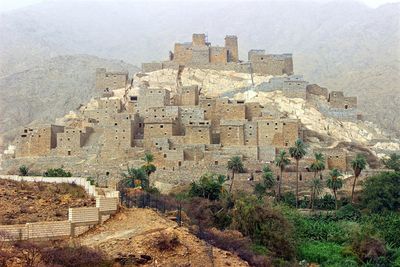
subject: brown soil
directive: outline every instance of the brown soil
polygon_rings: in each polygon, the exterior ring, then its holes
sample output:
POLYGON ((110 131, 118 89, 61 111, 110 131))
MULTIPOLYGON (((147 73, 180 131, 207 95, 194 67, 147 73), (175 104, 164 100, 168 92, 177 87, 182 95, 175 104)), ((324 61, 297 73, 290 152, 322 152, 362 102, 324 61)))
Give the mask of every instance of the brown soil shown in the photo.
POLYGON ((68 217, 68 208, 72 207, 95 206, 95 200, 88 196, 82 187, 68 184, 56 184, 37 182, 18 182, 10 180, 0 180, 0 224, 18 224, 30 222, 45 221, 51 221, 66 220, 68 217))
POLYGON ((177 223, 160 214, 153 210, 133 208, 124 210, 108 221, 103 225, 92 230, 79 238, 79 243, 90 247, 97 248, 101 250, 111 257, 122 263, 136 264, 140 263, 140 266, 235 266, 249 266, 248 263, 231 253, 212 246, 192 235, 186 227, 178 227, 177 223))

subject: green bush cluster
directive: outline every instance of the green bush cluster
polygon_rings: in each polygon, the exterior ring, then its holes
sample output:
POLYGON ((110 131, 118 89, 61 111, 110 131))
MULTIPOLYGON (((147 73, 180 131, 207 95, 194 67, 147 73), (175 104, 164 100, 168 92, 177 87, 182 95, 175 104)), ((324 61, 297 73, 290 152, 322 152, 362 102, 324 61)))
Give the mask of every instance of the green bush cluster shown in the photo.
POLYGON ((51 168, 44 172, 43 176, 48 177, 72 177, 72 173, 70 172, 65 171, 63 168, 51 168))

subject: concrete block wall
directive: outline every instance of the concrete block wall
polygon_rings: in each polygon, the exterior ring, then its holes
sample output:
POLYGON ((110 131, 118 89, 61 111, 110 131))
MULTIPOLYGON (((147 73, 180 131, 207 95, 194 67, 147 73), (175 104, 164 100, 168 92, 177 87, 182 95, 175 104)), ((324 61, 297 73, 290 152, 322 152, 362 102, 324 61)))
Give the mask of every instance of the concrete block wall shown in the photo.
POLYGON ((26 224, 27 232, 27 238, 30 239, 52 239, 65 237, 69 237, 71 234, 71 222, 69 221, 55 221, 53 222, 42 222, 28 223, 26 224))
POLYGON ((22 240, 27 239, 28 233, 27 234, 27 229, 25 224, 18 224, 14 225, 0 225, 0 233, 6 233, 4 237, 2 234, 0 236, 0 240, 1 242, 4 238, 5 241, 18 240, 22 240))
POLYGON ((99 210, 100 213, 108 214, 112 214, 116 212, 118 207, 118 203, 119 199, 115 197, 111 198, 103 197, 101 196, 96 198, 96 206, 99 210))
POLYGON ((91 223, 96 225, 99 221, 99 208, 97 207, 83 207, 81 208, 69 208, 68 219, 71 223, 77 224, 82 223, 86 224, 86 225, 91 223))

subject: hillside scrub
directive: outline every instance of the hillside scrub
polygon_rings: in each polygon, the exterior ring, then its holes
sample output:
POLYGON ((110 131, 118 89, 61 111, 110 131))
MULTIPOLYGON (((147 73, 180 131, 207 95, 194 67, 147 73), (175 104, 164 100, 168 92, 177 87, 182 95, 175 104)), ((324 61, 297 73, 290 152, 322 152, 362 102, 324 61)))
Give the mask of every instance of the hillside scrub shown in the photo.
MULTIPOLYGON (((350 204, 349 198, 337 199, 338 210, 334 212, 335 206, 335 199, 329 194, 315 200, 315 208, 324 209, 332 212, 321 212, 316 215, 302 215, 295 209, 296 203, 296 198, 292 191, 283 194, 280 202, 275 202, 272 198, 262 194, 249 195, 245 193, 225 194, 217 194, 222 191, 215 190, 218 197, 208 198, 209 194, 186 194, 184 210, 193 225, 192 227, 199 237, 204 239, 218 247, 234 252, 236 249, 241 258, 247 260, 255 266, 275 266, 292 264, 296 262, 316 263, 322 266, 397 266, 396 262, 400 262, 400 245, 398 236, 400 236, 400 213, 396 210, 398 198, 396 194, 398 173, 383 173, 366 179, 362 195, 362 201, 350 204), (376 204, 372 206, 364 201, 373 198, 376 204), (379 194, 379 185, 385 193, 379 194), (229 231, 236 231, 240 235, 234 234, 229 231), (385 180, 387 184, 383 186, 385 180)), ((202 182, 193 184, 188 192, 207 192, 199 189, 202 182)), ((298 206, 309 205, 309 199, 300 200, 298 206)), ((202 185, 209 185, 208 181, 202 185)))

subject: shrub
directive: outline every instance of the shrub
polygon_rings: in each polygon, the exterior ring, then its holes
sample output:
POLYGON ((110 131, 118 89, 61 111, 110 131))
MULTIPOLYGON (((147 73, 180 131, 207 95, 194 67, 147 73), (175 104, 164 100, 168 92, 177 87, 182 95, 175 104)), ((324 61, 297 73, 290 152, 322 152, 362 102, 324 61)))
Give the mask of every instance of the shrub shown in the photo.
POLYGON ((296 230, 297 235, 302 239, 307 240, 333 242, 341 244, 347 241, 351 233, 339 222, 321 219, 311 218, 304 218, 301 223, 297 225, 296 230))
POLYGON ((291 207, 296 207, 296 197, 294 193, 292 192, 286 192, 282 194, 281 198, 281 202, 291 207))
POLYGON ((42 257, 45 263, 52 266, 73 266, 77 267, 92 266, 111 266, 107 260, 105 255, 101 252, 84 246, 72 246, 70 247, 50 247, 46 248, 42 254, 42 257))
POLYGON ((70 177, 72 176, 71 172, 67 172, 62 168, 55 168, 51 169, 48 169, 43 175, 43 176, 48 177, 70 177))
POLYGON ((335 209, 335 200, 333 196, 329 194, 325 194, 322 198, 319 198, 315 200, 315 207, 316 209, 325 210, 331 210, 335 209))
POLYGON ((18 256, 22 259, 25 264, 24 266, 37 266, 42 262, 42 258, 41 256, 43 247, 39 244, 28 242, 21 242, 23 241, 15 243, 14 247, 20 252, 18 256))
POLYGON ((97 183, 96 180, 92 177, 88 177, 86 180, 90 182, 90 185, 96 185, 97 187, 97 183))
POLYGON ((363 232, 361 233, 357 233, 353 238, 351 246, 353 250, 363 262, 376 262, 380 261, 380 258, 386 256, 386 250, 384 242, 373 236, 368 233, 363 232))
POLYGON ((361 218, 361 214, 360 210, 359 210, 352 205, 351 204, 347 204, 347 205, 341 207, 336 213, 337 219, 342 220, 351 220, 356 221, 360 219, 361 218))
POLYGON ((368 209, 373 212, 394 211, 400 211, 400 172, 392 173, 386 172, 367 178, 363 185, 363 190, 361 194, 362 205, 368 209))
POLYGON ((301 215, 297 210, 290 208, 282 206, 280 208, 286 217, 294 227, 295 229, 294 233, 295 237, 298 242, 310 241, 333 242, 340 244, 342 244, 349 240, 352 235, 354 231, 358 229, 358 224, 353 222, 343 221, 336 221, 334 217, 324 216, 313 216, 313 217, 301 215))
POLYGON ((223 229, 227 227, 231 224, 232 220, 227 208, 221 201, 211 201, 207 199, 197 197, 189 200, 185 205, 184 209, 191 220, 194 224, 198 225, 202 229, 206 228, 217 227, 220 229, 223 229))
POLYGON ((23 165, 19 167, 19 172, 21 176, 27 176, 29 172, 29 168, 27 166, 23 165))
POLYGON ((253 245, 248 237, 244 237, 240 232, 232 230, 228 230, 222 231, 212 228, 213 229, 204 230, 198 232, 197 235, 198 237, 219 248, 229 251, 238 255, 242 259, 247 261, 250 265, 259 267, 263 267, 272 266, 268 258, 264 255, 257 255, 262 254, 267 251, 266 248, 260 249, 262 246, 257 246, 253 245), (262 249, 262 253, 258 253, 261 251, 262 249), (258 249, 258 251, 254 251, 258 249))
POLYGON ((300 243, 298 251, 298 260, 305 260, 308 262, 312 262, 320 264, 323 266, 358 266, 356 258, 347 256, 343 254, 344 248, 341 246, 334 243, 326 242, 312 241, 300 243))
POLYGON ((376 232, 376 233, 388 243, 400 248, 400 213, 390 212, 383 214, 371 214, 367 216, 362 217, 362 221, 363 225, 370 225, 376 232))
POLYGON ((232 227, 238 230, 245 235, 250 237, 256 244, 265 246, 271 253, 275 257, 282 258, 285 260, 290 260, 294 259, 295 249, 292 230, 293 228, 283 215, 281 211, 272 207, 252 196, 243 196, 235 201, 235 207, 232 212, 233 216, 233 220, 232 227))
POLYGON ((154 246, 160 251, 173 250, 180 244, 179 238, 175 235, 170 236, 165 233, 161 232, 156 238, 154 246))
POLYGON ((226 180, 225 176, 224 175, 214 174, 205 174, 200 178, 199 182, 195 182, 191 183, 191 187, 189 191, 189 196, 194 197, 201 197, 206 198, 210 200, 216 200, 220 199, 221 195, 223 192, 223 185, 226 180))

